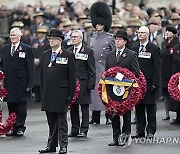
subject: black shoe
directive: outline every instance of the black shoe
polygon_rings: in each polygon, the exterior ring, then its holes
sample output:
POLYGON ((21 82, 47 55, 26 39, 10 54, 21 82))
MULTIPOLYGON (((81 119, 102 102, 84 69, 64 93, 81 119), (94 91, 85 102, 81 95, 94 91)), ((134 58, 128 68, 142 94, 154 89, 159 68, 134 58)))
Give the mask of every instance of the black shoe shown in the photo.
POLYGON ((12 130, 10 132, 5 135, 8 137, 13 136, 17 136, 17 132, 16 132, 12 130))
POLYGON ((47 148, 37 151, 40 153, 45 153, 56 152, 56 147, 45 147, 47 148))
POLYGON ((77 133, 72 133, 72 132, 67 136, 70 137, 75 137, 79 134, 77 133))
POLYGON ((106 125, 108 125, 112 123, 110 120, 107 120, 106 123, 106 125))
POLYGON ((119 146, 119 145, 118 141, 113 140, 112 142, 107 145, 111 146, 119 146))
POLYGON ((59 154, 66 154, 67 152, 67 148, 60 148, 59 154))
POLYGON ((24 132, 22 131, 17 131, 17 136, 19 137, 24 135, 24 132))
POLYGON ((154 138, 154 134, 152 133, 147 133, 146 138, 147 139, 153 139, 154 138))
POLYGON ((139 138, 145 138, 145 133, 134 133, 136 134, 132 135, 132 139, 139 138))
POLYGON ((96 122, 92 120, 88 123, 90 124, 94 124, 96 122))
POLYGON ((97 122, 92 120, 88 123, 91 124, 100 124, 100 122, 97 122))
POLYGON ((166 117, 161 120, 163 121, 170 120, 170 117, 166 117))
POLYGON ((81 132, 76 136, 79 137, 83 137, 81 138, 86 137, 87 137, 87 134, 83 132, 81 132))
POLYGON ((169 124, 173 125, 176 124, 174 125, 178 124, 176 125, 180 124, 180 120, 175 119, 169 124))

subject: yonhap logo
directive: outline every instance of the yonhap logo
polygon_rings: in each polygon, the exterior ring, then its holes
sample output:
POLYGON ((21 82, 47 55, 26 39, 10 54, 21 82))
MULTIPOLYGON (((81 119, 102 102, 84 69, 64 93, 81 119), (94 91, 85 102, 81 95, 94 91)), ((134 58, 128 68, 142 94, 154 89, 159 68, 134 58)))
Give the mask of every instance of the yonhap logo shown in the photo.
POLYGON ((135 143, 144 144, 166 144, 171 143, 176 144, 180 144, 180 137, 153 137, 155 138, 148 139, 144 138, 140 138, 134 139, 135 141, 135 143))

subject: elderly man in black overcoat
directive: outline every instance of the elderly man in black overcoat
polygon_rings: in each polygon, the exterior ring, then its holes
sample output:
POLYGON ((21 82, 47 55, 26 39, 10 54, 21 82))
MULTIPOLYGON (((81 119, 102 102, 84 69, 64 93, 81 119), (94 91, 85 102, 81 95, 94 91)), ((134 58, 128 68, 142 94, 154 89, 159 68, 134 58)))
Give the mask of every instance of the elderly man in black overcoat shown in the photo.
POLYGON ((7 89, 8 93, 6 99, 8 107, 9 113, 15 112, 17 116, 16 121, 16 123, 13 128, 7 135, 8 136, 23 136, 26 129, 25 124, 27 113, 27 102, 29 99, 31 95, 31 90, 33 86, 34 78, 34 62, 33 58, 32 49, 29 45, 25 44, 20 41, 22 34, 22 32, 17 28, 13 28, 10 32, 10 39, 11 43, 6 45, 2 48, 2 57, 1 66, 5 76, 4 87, 7 89))
POLYGON ((71 121, 72 125, 71 132, 68 137, 77 137, 75 136, 82 137, 86 137, 88 132, 89 126, 89 104, 91 104, 91 90, 94 89, 96 80, 96 72, 94 55, 94 51, 83 44, 83 35, 82 31, 78 30, 74 30, 71 35, 71 39, 72 41, 73 47, 69 48, 70 51, 74 52, 76 60, 77 75, 80 83, 80 95, 75 104, 73 104, 70 111, 71 115, 71 121), (80 103, 82 114, 82 118, 81 123, 80 125, 79 109, 79 105, 80 103))
POLYGON ((65 49, 61 45, 62 41, 64 38, 62 31, 55 29, 51 29, 48 35, 49 42, 52 49, 48 50, 42 54, 41 65, 41 74, 42 96, 42 105, 41 110, 46 112, 47 120, 49 128, 49 134, 47 146, 45 149, 39 150, 40 154, 41 153, 55 152, 58 145, 58 139, 59 141, 60 150, 59 153, 67 153, 68 139, 68 133, 67 114, 68 104, 72 99, 75 93, 76 85, 76 75, 75 58, 73 53, 65 49))
POLYGON ((136 106, 136 114, 137 118, 136 133, 133 137, 134 138, 138 138, 145 137, 145 131, 147 132, 146 137, 151 139, 153 138, 156 131, 156 109, 157 111, 156 103, 156 99, 157 89, 159 85, 160 75, 160 48, 156 45, 155 44, 148 41, 149 34, 149 30, 147 26, 143 26, 139 28, 138 33, 139 42, 132 47, 132 50, 137 52, 138 54, 138 59, 141 71, 142 71, 146 79, 147 83, 147 92, 145 97, 142 101, 141 103, 136 106), (146 112, 147 114, 147 119, 146 116, 146 112))

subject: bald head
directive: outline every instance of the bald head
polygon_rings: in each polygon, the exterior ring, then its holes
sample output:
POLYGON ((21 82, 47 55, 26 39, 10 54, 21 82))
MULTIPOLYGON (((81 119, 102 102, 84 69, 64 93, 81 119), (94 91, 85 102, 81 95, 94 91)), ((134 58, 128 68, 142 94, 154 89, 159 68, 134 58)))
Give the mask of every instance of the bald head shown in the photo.
POLYGON ((149 35, 149 28, 147 26, 143 26, 139 28, 138 32, 138 36, 139 40, 142 44, 148 41, 149 35))

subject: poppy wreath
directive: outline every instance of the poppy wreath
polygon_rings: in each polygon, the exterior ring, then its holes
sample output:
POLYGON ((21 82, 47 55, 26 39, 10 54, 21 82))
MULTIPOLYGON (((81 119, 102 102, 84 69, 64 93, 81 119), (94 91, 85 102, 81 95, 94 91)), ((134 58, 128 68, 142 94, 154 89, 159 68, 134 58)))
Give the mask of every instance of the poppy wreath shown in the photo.
MULTIPOLYGON (((13 127, 16 121, 16 114, 14 112, 10 114, 6 120, 5 119, 5 124, 2 123, 2 107, 1 108, 0 113, 0 135, 4 135, 6 134, 11 130, 12 130, 13 127)), ((3 73, 4 72, 0 72, 0 100, 1 106, 2 106, 3 101, 3 97, 6 97, 7 93, 8 94, 6 89, 4 88, 3 88, 2 84, 3 86, 3 82, 5 77, 3 73)))
MULTIPOLYGON (((144 95, 144 93, 142 97, 142 91, 141 86, 138 86, 137 79, 134 74, 130 71, 128 69, 116 66, 117 67, 113 67, 107 70, 103 73, 100 81, 98 87, 98 93, 102 101, 106 108, 106 112, 110 114, 111 115, 122 115, 128 111, 132 110, 135 105, 139 102, 140 98, 143 98, 144 95), (123 102, 116 101, 112 99, 106 91, 107 85, 106 83, 117 83, 117 78, 115 82, 113 80, 117 74, 118 73, 120 73, 124 75, 122 82, 118 81, 118 82, 120 85, 124 84, 126 88, 124 89, 126 89, 123 96, 122 101, 123 102)), ((140 80, 138 81, 143 80, 144 82, 144 77, 141 76, 140 80)))
POLYGON ((76 89, 75 94, 72 100, 68 105, 68 109, 70 109, 73 104, 75 103, 78 98, 80 94, 80 84, 78 80, 76 80, 76 89))
POLYGON ((177 101, 180 101, 180 87, 177 86, 180 86, 180 72, 179 72, 175 74, 170 78, 168 85, 168 91, 171 97, 172 98, 177 101))
POLYGON ((147 90, 147 84, 146 79, 143 73, 141 71, 140 74, 138 78, 137 77, 137 82, 141 91, 139 98, 138 104, 139 103, 144 99, 144 98, 146 94, 147 90))

